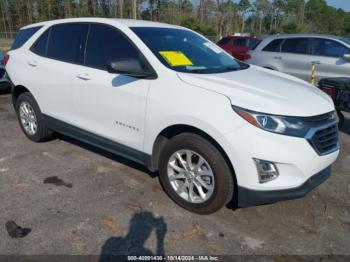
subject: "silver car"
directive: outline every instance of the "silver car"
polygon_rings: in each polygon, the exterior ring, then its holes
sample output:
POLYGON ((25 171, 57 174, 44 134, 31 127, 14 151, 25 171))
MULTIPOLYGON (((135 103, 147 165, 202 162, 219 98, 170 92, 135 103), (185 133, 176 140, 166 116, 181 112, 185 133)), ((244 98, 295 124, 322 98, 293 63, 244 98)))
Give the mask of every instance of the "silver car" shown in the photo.
POLYGON ((308 81, 311 80, 312 64, 315 63, 315 79, 318 83, 319 79, 330 77, 350 77, 350 39, 328 35, 312 34, 292 34, 288 35, 276 35, 267 37, 253 50, 247 52, 252 57, 245 62, 286 73, 308 81))

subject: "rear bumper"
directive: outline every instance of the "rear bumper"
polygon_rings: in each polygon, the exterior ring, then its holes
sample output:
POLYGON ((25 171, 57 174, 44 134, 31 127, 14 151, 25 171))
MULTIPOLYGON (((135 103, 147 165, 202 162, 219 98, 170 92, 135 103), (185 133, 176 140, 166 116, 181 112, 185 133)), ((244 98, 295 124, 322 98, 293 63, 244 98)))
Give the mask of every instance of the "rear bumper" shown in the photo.
POLYGON ((295 188, 281 190, 261 191, 252 190, 242 187, 238 186, 238 206, 242 207, 246 207, 259 205, 277 202, 283 200, 287 200, 291 199, 300 198, 304 196, 309 192, 321 184, 330 177, 331 173, 331 166, 330 166, 311 177, 304 183, 300 186, 295 188))
MULTIPOLYGON (((11 86, 10 81, 5 71, 0 77, 0 89, 9 89, 11 86)), ((0 68, 1 71, 3 69, 1 68, 0 68)))

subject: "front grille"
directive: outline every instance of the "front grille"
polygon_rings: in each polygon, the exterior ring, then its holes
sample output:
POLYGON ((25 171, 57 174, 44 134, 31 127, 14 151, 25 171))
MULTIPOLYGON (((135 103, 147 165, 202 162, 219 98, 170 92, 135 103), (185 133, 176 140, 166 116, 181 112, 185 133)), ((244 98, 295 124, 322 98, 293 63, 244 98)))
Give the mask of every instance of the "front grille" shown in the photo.
POLYGON ((339 144, 338 131, 337 125, 336 123, 327 127, 320 129, 317 130, 309 140, 310 143, 319 155, 323 155, 328 154, 335 151, 339 148, 339 144))

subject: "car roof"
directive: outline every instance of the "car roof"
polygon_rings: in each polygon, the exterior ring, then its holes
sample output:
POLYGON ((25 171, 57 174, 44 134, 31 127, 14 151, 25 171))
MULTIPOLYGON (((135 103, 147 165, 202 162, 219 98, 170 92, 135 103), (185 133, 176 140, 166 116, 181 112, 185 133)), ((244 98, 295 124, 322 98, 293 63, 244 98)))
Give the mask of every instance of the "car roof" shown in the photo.
POLYGON ((235 39, 236 38, 244 38, 255 39, 259 39, 255 36, 244 36, 230 35, 226 35, 228 36, 223 36, 222 39, 225 38, 235 39))
POLYGON ((21 29, 25 29, 33 27, 40 26, 52 25, 61 23, 78 22, 87 22, 104 23, 124 26, 129 27, 147 27, 170 28, 182 28, 184 27, 163 23, 144 20, 128 19, 106 18, 86 17, 82 17, 84 18, 71 18, 54 20, 42 22, 37 23, 28 25, 21 28, 21 29))
POLYGON ((324 34, 312 33, 300 33, 298 34, 279 34, 267 36, 264 37, 264 41, 266 39, 271 39, 286 38, 290 38, 307 37, 324 38, 337 39, 341 39, 341 37, 333 35, 324 34))

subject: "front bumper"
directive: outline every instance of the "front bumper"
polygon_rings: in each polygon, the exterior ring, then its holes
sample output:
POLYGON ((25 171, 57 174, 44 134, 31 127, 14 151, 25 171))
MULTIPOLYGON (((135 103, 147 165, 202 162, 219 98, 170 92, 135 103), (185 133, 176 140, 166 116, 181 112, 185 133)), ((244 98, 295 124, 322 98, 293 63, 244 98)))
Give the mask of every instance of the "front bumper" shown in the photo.
POLYGON ((302 196, 319 184, 323 182, 322 177, 329 175, 330 167, 336 159, 339 153, 339 150, 323 155, 319 155, 308 141, 307 139, 276 134, 259 129, 249 124, 247 124, 219 138, 219 143, 223 148, 231 162, 234 170, 238 192, 237 204, 244 206, 256 205, 274 202, 285 199, 297 198, 302 196), (260 183, 257 168, 254 159, 258 159, 273 162, 279 171, 279 176, 274 180, 264 183, 260 183), (313 188, 310 183, 315 186, 313 188))
POLYGON ((281 190, 263 191, 259 191, 253 190, 238 186, 238 206, 242 207, 246 207, 259 205, 277 202, 283 200, 287 200, 291 199, 300 198, 304 196, 309 192, 321 184, 330 177, 331 173, 331 165, 308 179, 305 183, 298 187, 289 189, 281 190))

